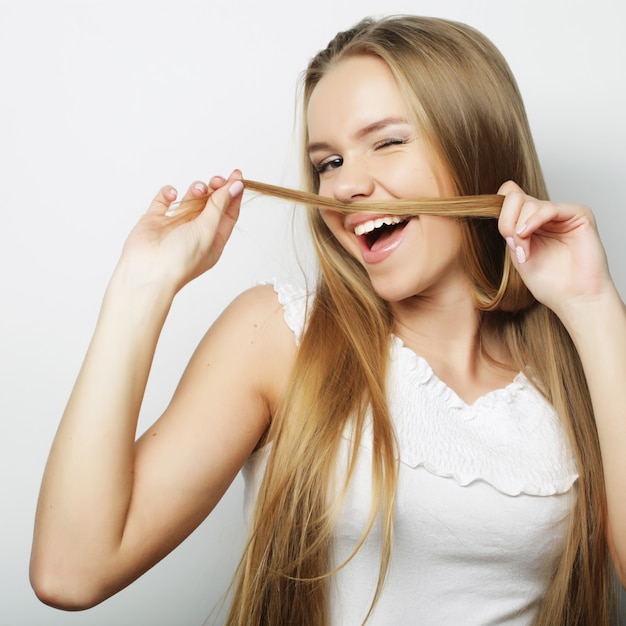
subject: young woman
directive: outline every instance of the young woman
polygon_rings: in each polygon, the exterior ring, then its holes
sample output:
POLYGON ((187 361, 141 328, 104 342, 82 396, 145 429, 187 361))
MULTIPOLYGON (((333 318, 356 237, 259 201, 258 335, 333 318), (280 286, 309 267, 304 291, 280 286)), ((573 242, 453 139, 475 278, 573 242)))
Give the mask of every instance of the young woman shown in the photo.
POLYGON ((228 624, 532 624, 609 624, 611 588, 610 557, 623 581, 626 558, 626 313, 609 273, 591 211, 583 206, 549 203, 519 92, 507 65, 489 41, 468 26, 436 19, 402 17, 363 22, 338 36, 312 60, 304 81, 304 168, 308 190, 341 202, 336 209, 309 207, 310 225, 320 264, 319 282, 311 295, 285 285, 256 287, 238 297, 206 334, 192 358, 168 409, 135 444, 136 422, 157 340, 175 293, 216 263, 236 220, 244 185, 240 172, 192 185, 179 206, 171 186, 162 189, 129 237, 105 296, 96 331, 55 440, 41 488, 31 566, 33 586, 43 602, 70 609, 93 606, 131 582, 179 544, 210 512, 239 470, 245 468, 251 535, 235 583, 228 624), (398 199, 449 198, 452 207, 493 202, 495 192, 504 196, 499 219, 425 214, 419 202, 398 204, 398 199), (361 201, 378 201, 376 213, 361 201))

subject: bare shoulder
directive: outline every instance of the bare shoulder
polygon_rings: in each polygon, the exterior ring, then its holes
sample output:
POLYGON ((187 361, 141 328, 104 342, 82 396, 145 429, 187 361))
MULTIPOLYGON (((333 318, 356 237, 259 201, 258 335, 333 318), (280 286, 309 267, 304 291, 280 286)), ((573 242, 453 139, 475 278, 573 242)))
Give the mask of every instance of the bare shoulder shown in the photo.
POLYGON ((233 300, 220 317, 235 323, 252 324, 251 328, 255 330, 262 328, 280 333, 284 332, 285 336, 290 335, 293 342, 293 334, 284 323, 284 313, 276 292, 272 285, 267 284, 253 287, 243 292, 233 300), (276 328, 272 327, 274 322, 283 322, 282 324, 277 324, 276 328))
POLYGON ((242 349, 262 352, 268 349, 276 356, 281 355, 285 357, 295 356, 296 345, 294 335, 285 322, 284 310, 273 287, 269 285, 259 285, 246 290, 234 299, 214 324, 210 332, 214 331, 228 335, 233 332, 239 339, 242 349), (281 354, 284 349, 286 354, 281 354))
POLYGON ((269 285, 261 285, 250 288, 236 297, 217 319, 206 334, 199 346, 193 361, 201 360, 210 368, 213 360, 224 370, 236 370, 240 389, 245 388, 264 401, 271 417, 285 387, 296 356, 296 344, 293 332, 285 323, 284 310, 273 287, 269 285))

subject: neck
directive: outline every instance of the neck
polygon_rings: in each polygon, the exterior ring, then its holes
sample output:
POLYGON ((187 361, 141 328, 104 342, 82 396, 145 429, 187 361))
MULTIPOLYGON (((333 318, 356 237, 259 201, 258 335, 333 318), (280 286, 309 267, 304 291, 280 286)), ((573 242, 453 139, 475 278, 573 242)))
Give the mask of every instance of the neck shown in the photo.
POLYGON ((471 360, 480 353, 480 336, 479 332, 480 314, 473 305, 470 297, 463 294, 446 299, 425 297, 416 297, 391 304, 394 321, 395 333, 419 353, 437 355, 437 360, 451 358, 462 361, 471 360))
POLYGON ((438 377, 455 390, 464 400, 471 402, 488 391, 509 383, 513 376, 510 359, 496 342, 492 342, 480 329, 481 313, 474 307, 470 294, 457 293, 450 298, 435 299, 419 297, 391 304, 394 321, 394 331, 406 346, 425 359, 438 377))

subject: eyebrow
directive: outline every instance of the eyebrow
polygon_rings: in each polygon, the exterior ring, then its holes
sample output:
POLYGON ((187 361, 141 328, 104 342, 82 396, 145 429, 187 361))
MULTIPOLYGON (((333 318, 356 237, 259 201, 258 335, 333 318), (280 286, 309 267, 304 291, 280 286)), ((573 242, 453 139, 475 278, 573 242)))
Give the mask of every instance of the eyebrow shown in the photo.
MULTIPOLYGON (((354 134, 354 139, 362 139, 368 135, 392 125, 401 124, 410 124, 406 118, 396 117, 388 117, 371 123, 360 129, 354 134)), ((327 150, 332 147, 326 142, 314 142, 307 145, 307 152, 310 153, 320 150, 327 150)))

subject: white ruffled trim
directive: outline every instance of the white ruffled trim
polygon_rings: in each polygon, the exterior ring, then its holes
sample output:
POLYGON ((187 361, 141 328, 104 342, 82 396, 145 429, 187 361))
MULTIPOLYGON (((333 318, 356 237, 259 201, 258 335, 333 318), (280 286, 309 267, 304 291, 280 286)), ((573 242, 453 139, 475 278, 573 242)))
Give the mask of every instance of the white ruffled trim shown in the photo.
POLYGON ((468 405, 449 387, 435 375, 427 362, 394 337, 392 344, 389 380, 389 409, 394 418, 401 462, 412 468, 421 466, 432 474, 453 479, 463 486, 479 481, 485 482, 505 494, 513 496, 521 494, 545 496, 566 493, 578 478, 575 462, 554 409, 520 372, 508 386, 488 393, 468 405))
MULTIPOLYGON (((521 495, 547 496, 566 493, 578 479, 576 464, 555 411, 524 375, 519 373, 512 383, 503 388, 490 392, 468 405, 448 386, 436 376, 426 361, 404 345, 397 336, 391 341, 388 383, 388 401, 398 440, 400 460, 405 466, 413 468, 422 467, 434 475, 453 479, 463 487, 481 480, 509 496, 521 495)), ((310 297, 304 289, 274 281, 273 285, 284 311, 285 321, 299 342, 303 332, 310 297)), ((372 449, 371 431, 367 428, 361 441, 364 447, 372 449)))
POLYGON ((268 285, 272 285, 277 295, 278 300, 284 311, 284 319, 290 330, 294 333, 296 345, 299 345, 304 331, 307 312, 312 302, 313 295, 300 286, 280 282, 275 278, 270 281, 264 281, 258 284, 268 285))

